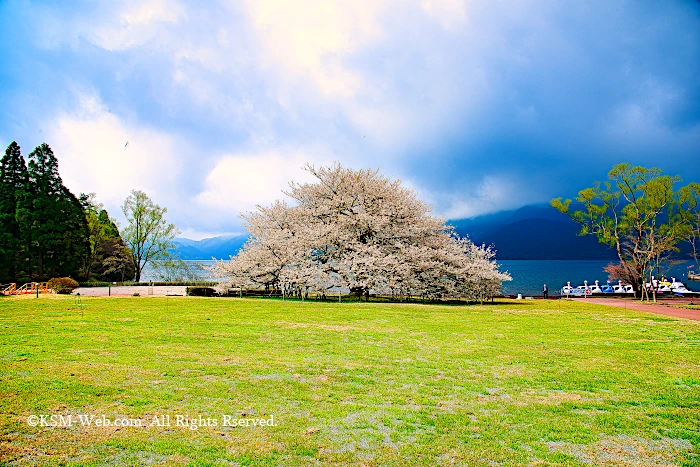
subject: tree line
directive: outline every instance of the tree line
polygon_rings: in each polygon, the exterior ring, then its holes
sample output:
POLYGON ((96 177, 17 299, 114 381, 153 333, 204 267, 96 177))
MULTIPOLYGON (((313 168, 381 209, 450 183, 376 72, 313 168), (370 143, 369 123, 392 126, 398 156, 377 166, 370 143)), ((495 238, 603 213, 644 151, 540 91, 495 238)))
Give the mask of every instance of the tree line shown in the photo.
POLYGON ((55 277, 69 277, 82 281, 94 280, 111 281, 140 280, 141 271, 148 262, 168 259, 173 246, 172 240, 178 232, 174 225, 167 222, 164 216, 167 210, 152 202, 144 192, 133 189, 122 208, 128 223, 121 233, 116 222, 96 199, 95 193, 75 195, 64 185, 59 173, 57 159, 49 145, 44 143, 36 147, 25 160, 17 143, 11 142, 0 162, 0 283, 42 281, 55 277))
MULTIPOLYGON (((680 177, 664 174, 657 168, 648 168, 625 163, 614 166, 608 175, 608 180, 594 182, 593 186, 579 191, 573 205, 571 199, 554 198, 551 203, 553 207, 566 214, 581 225, 580 235, 595 235, 600 242, 615 248, 620 263, 606 269, 633 286, 637 295, 649 297, 645 284, 651 282, 652 276, 660 276, 673 261, 678 259, 682 244, 687 244, 696 263, 700 269, 698 242, 700 235, 700 184, 695 182, 682 186, 680 177)), ((651 293, 656 293, 653 287, 651 293)))

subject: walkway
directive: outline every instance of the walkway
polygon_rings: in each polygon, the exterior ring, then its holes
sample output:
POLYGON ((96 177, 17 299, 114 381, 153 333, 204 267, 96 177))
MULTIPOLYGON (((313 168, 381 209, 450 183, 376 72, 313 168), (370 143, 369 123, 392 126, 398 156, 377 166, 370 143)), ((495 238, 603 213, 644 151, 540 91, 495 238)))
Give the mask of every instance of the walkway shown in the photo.
MULTIPOLYGON (((151 287, 147 286, 116 286, 111 288, 111 296, 133 296, 134 293, 138 293, 142 297, 149 296, 149 289, 152 289, 152 296, 180 295, 185 296, 186 286, 155 286, 151 287)), ((109 292, 108 287, 80 287, 73 292, 73 296, 78 293, 82 296, 108 296, 109 292)))
POLYGON ((700 321, 700 309, 694 310, 677 307, 680 305, 695 304, 700 304, 700 299, 681 298, 661 299, 654 303, 641 302, 636 299, 608 298, 599 297, 592 297, 588 298, 578 298, 574 300, 590 303, 611 306, 664 315, 700 321))

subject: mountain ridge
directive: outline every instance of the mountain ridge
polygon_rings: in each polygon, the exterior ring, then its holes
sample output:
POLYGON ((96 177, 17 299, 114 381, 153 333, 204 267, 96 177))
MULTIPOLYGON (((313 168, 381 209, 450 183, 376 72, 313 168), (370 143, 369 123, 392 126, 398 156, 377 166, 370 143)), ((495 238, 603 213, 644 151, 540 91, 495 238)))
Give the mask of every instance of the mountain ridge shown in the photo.
POLYGON ((496 257, 500 260, 577 260, 617 259, 616 252, 606 245, 599 243, 594 236, 579 236, 580 227, 577 223, 547 204, 532 204, 517 209, 488 214, 472 218, 448 221, 460 236, 467 236, 477 244, 492 245, 496 251, 496 257))
POLYGON ((173 240, 175 247, 171 252, 184 260, 211 260, 212 258, 219 259, 229 259, 230 256, 235 255, 247 240, 250 235, 244 234, 236 235, 228 234, 225 235, 196 240, 178 237, 173 240))
MULTIPOLYGON (((467 236, 477 244, 492 245, 496 251, 497 260, 587 260, 608 259, 613 260, 617 258, 615 251, 605 245, 599 243, 594 236, 578 236, 579 225, 565 215, 546 204, 532 204, 513 210, 496 212, 472 218, 451 220, 447 221, 460 236, 467 236)), ((176 249, 172 251, 185 260, 196 260, 227 259, 238 252, 248 238, 249 234, 229 235, 200 239, 175 238, 176 249)))

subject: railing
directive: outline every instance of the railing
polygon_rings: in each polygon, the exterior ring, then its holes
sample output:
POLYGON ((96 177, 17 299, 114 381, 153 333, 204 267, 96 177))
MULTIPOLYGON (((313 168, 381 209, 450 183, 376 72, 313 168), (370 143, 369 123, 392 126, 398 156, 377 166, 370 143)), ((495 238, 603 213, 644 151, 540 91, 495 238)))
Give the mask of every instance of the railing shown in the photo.
POLYGON ((47 286, 47 282, 31 282, 23 285, 15 290, 14 294, 28 294, 41 293, 49 293, 51 294, 55 292, 47 286))
POLYGON ((9 284, 4 284, 0 285, 0 294, 5 295, 12 295, 16 293, 16 285, 15 283, 11 283, 9 284))

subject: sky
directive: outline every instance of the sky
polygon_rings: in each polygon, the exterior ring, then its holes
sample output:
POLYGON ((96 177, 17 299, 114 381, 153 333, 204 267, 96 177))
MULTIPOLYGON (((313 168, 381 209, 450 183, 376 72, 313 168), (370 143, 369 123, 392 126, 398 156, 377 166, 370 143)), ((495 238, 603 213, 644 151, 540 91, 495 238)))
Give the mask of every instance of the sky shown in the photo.
POLYGON ((544 202, 556 196, 574 196, 577 191, 604 177, 614 164, 622 162, 659 167, 688 181, 700 181, 700 1, 485 1, 435 0, 268 1, 264 0, 188 2, 177 0, 38 2, 6 0, 0 2, 0 144, 4 147, 16 139, 26 157, 40 142, 47 142, 57 155, 61 176, 72 193, 93 192, 122 226, 121 204, 132 188, 142 190, 163 207, 184 236, 195 239, 244 231, 239 215, 282 197, 288 182, 311 182, 303 164, 380 168, 385 175, 400 179, 445 218, 458 219, 544 202))

